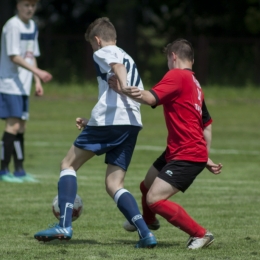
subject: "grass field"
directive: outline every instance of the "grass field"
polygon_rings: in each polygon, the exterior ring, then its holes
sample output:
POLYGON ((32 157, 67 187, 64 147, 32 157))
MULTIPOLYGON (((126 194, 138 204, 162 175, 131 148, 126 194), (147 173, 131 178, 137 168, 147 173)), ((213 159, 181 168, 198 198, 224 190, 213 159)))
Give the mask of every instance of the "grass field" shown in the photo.
MULTIPOLYGON (((57 183, 59 176, 59 163, 78 134, 74 121, 77 116, 88 117, 92 108, 96 101, 96 91, 89 87, 54 86, 50 84, 45 86, 45 97, 39 98, 31 97, 31 116, 28 126, 25 143, 26 147, 26 169, 41 181, 37 183, 12 184, 0 182, 0 203, 1 207, 0 222, 0 260, 47 259, 54 260, 95 259, 164 260, 168 259, 199 260, 214 259, 233 260, 260 259, 260 119, 260 89, 254 88, 238 88, 240 89, 209 87, 204 89, 207 105, 213 119, 213 137, 211 157, 215 162, 221 162, 224 166, 222 174, 217 177, 205 170, 185 194, 177 194, 173 199, 182 206, 200 223, 215 234, 215 243, 209 248, 197 251, 187 251, 185 245, 188 236, 168 223, 160 217, 161 229, 155 232, 159 244, 154 250, 134 249, 138 233, 128 233, 122 229, 123 217, 105 191, 104 180, 105 165, 103 156, 94 158, 78 171, 78 194, 82 197, 84 204, 84 213, 73 225, 74 231, 73 239, 68 242, 39 243, 33 237, 34 233, 57 221, 51 211, 52 200, 57 193, 57 183)), ((149 107, 142 106, 142 111, 144 127, 140 134, 135 152, 125 180, 125 187, 131 191, 140 205, 139 184, 151 164, 165 147, 166 133, 161 106, 154 110, 149 107)), ((1 122, 2 130, 5 125, 1 122)))

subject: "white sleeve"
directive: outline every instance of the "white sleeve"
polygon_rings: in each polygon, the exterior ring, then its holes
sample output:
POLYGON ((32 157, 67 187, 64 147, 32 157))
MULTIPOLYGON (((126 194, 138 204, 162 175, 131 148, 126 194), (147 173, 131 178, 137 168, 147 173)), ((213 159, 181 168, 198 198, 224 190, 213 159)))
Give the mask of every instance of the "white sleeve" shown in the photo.
POLYGON ((107 48, 103 49, 103 48, 95 52, 94 53, 93 57, 95 62, 98 64, 102 73, 109 73, 111 70, 111 68, 109 64, 114 63, 120 63, 118 58, 115 52, 113 52, 107 48))
POLYGON ((36 57, 40 56, 40 53, 38 39, 38 31, 35 38, 34 49, 34 56, 36 57))
POLYGON ((20 32, 18 27, 10 26, 7 30, 5 34, 6 40, 6 52, 8 56, 15 55, 21 55, 20 48, 20 32))

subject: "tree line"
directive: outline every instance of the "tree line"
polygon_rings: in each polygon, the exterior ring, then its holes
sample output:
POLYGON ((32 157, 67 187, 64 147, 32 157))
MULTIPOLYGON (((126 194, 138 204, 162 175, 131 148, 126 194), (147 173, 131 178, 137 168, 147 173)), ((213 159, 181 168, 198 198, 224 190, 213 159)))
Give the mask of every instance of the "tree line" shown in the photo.
MULTIPOLYGON (((118 45, 127 51, 137 61, 139 69, 145 80, 152 82, 159 79, 167 69, 165 58, 162 54, 162 50, 165 45, 177 38, 186 38, 193 43, 195 50, 195 63, 194 68, 204 83, 243 84, 249 82, 258 83, 258 73, 251 72, 249 68, 260 63, 258 55, 260 24, 260 0, 254 0, 221 0, 217 1, 173 0, 160 1, 150 0, 133 0, 129 1, 117 0, 40 0, 35 18, 40 30, 40 44, 42 55, 39 61, 51 70, 57 80, 62 81, 74 80, 81 81, 94 75, 93 66, 91 62, 91 51, 88 45, 84 40, 84 33, 89 24, 98 17, 107 16, 115 25, 118 35, 118 45), (66 69, 66 75, 60 71, 66 69), (227 59, 222 59, 224 54, 227 59), (243 75, 239 72, 243 70, 243 75)), ((15 13, 16 0, 0 0, 0 27, 15 13)))

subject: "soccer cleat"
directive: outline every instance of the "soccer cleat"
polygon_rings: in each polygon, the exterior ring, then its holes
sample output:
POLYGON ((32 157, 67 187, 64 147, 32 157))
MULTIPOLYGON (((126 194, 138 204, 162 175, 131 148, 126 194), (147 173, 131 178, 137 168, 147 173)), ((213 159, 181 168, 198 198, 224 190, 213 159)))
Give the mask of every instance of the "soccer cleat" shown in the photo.
MULTIPOLYGON (((127 231, 129 232, 133 232, 137 230, 135 226, 131 224, 126 220, 123 224, 123 228, 127 231)), ((158 230, 160 227, 160 223, 158 219, 157 219, 152 223, 147 225, 150 230, 158 230)))
POLYGON ((26 174, 26 175, 18 177, 16 178, 20 179, 24 182, 31 182, 35 183, 39 182, 39 181, 30 175, 28 174, 26 174))
POLYGON ((135 248, 154 248, 157 244, 157 242, 155 236, 151 233, 150 233, 144 238, 140 239, 136 245, 135 244, 135 248))
POLYGON ((23 180, 14 176, 14 175, 10 173, 8 173, 0 175, 0 181, 2 181, 12 183, 23 183, 23 180))
POLYGON ((208 231, 207 231, 203 238, 195 237, 190 237, 187 242, 187 248, 190 249, 198 249, 202 248, 207 247, 213 243, 214 241, 214 237, 212 233, 208 231))
POLYGON ((72 227, 68 227, 64 228, 59 226, 58 224, 51 225, 49 229, 43 230, 35 234, 34 237, 36 239, 39 241, 47 242, 55 239, 64 240, 69 240, 71 239, 73 234, 73 230, 72 227))

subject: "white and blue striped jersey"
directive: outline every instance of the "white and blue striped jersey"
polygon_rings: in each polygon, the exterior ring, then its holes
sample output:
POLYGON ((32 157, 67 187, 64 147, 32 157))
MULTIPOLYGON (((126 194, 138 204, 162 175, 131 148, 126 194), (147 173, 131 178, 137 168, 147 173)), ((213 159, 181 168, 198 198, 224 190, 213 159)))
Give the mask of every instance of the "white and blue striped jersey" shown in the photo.
POLYGON ((117 93, 110 88, 108 84, 108 80, 113 74, 113 73, 109 64, 116 63, 124 64, 127 71, 127 86, 136 86, 142 90, 143 90, 143 85, 135 63, 131 57, 124 51, 120 48, 114 45, 110 45, 102 48, 94 52, 93 57, 97 73, 97 77, 99 90, 98 101, 92 110, 91 117, 87 125, 95 126, 118 125, 127 125, 142 126, 140 110, 140 104, 125 96, 117 93))
POLYGON ((33 73, 17 65, 10 60, 10 56, 14 55, 18 55, 24 58, 29 64, 33 64, 34 57, 35 57, 40 55, 38 43, 38 30, 36 25, 33 20, 29 20, 28 24, 23 23, 18 16, 14 16, 6 22, 2 30, 1 43, 0 71, 0 93, 19 95, 30 95, 33 73))

